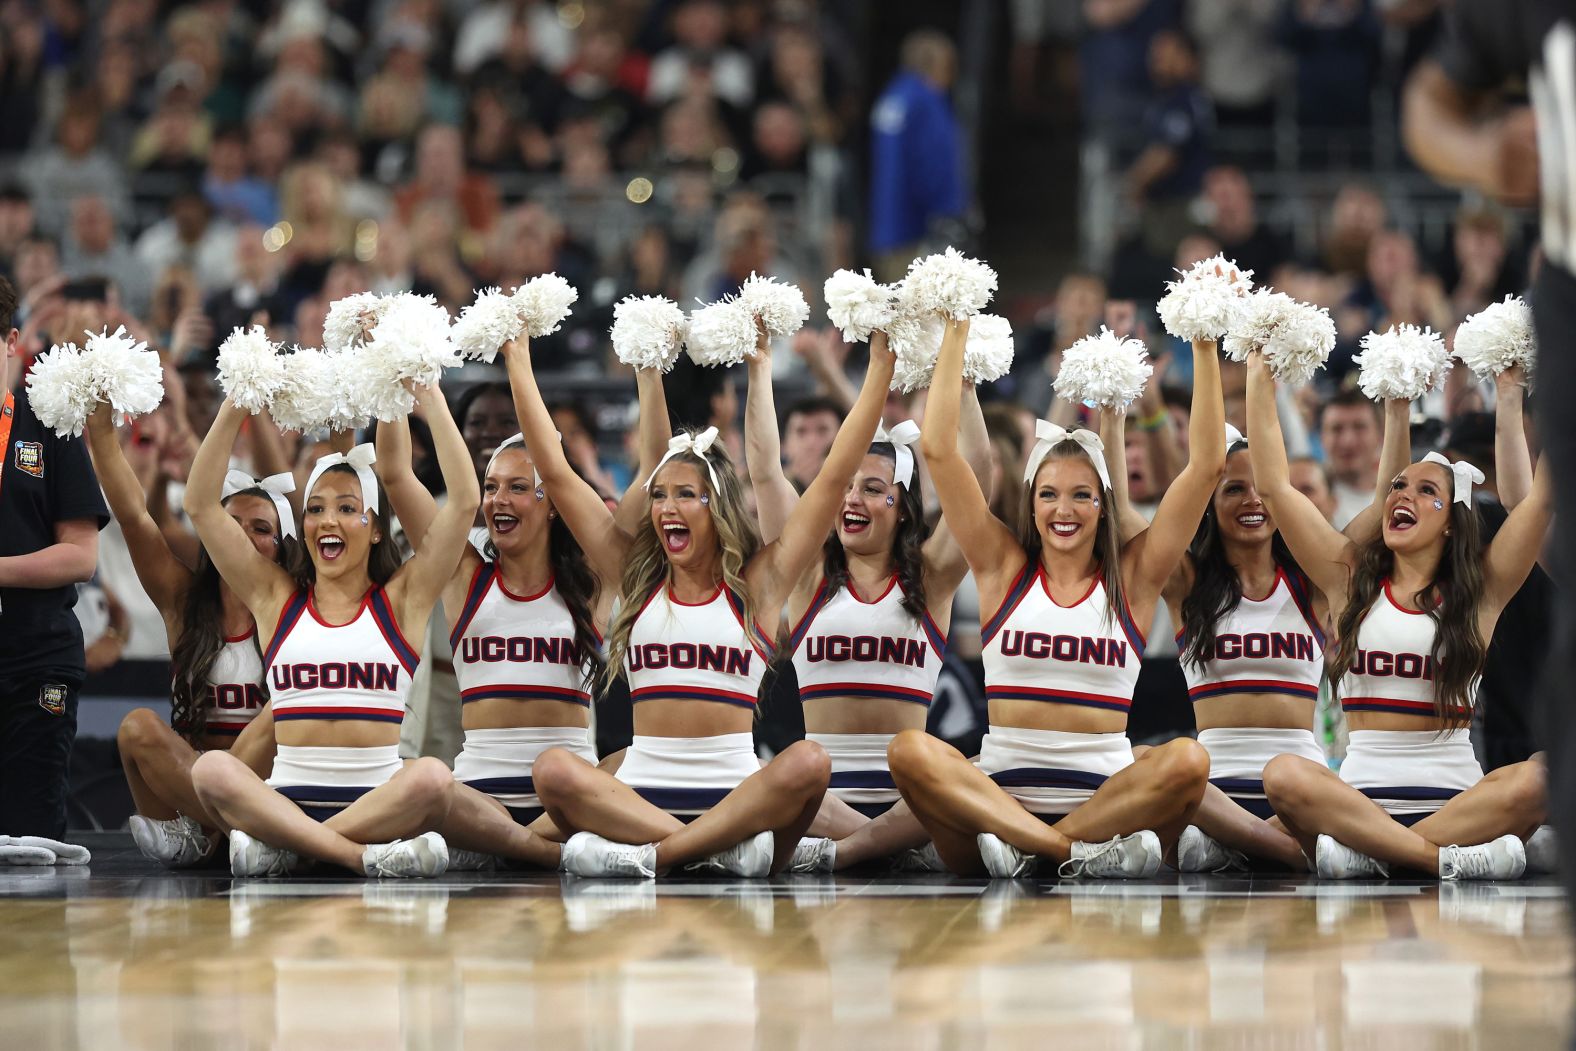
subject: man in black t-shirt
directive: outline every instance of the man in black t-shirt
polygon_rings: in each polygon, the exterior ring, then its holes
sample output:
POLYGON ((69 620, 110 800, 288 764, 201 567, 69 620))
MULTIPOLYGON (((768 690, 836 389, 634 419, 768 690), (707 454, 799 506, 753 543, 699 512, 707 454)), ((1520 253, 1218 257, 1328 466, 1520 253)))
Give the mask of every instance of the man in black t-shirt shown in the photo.
POLYGON ((65 831, 68 764, 75 733, 78 692, 85 676, 83 637, 73 611, 77 583, 90 579, 96 567, 99 530, 108 522, 108 514, 82 441, 58 438, 32 414, 16 364, 18 333, 11 323, 17 300, 13 286, 0 276, 0 329, 6 348, 4 383, 0 385, 0 446, 5 460, 0 465, 0 835, 29 835, 60 839, 65 831))

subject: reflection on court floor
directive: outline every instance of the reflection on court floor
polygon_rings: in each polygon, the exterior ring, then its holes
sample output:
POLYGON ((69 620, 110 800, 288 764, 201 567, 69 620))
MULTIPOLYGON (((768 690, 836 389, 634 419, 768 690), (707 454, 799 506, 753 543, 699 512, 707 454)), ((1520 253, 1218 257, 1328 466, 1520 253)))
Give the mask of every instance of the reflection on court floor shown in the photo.
POLYGON ((772 882, 618 883, 517 875, 456 878, 426 885, 331 879, 235 882, 215 875, 154 876, 114 856, 85 873, 8 871, 0 877, 0 1043, 20 1049, 214 1048, 713 1049, 1148 1048, 1562 1048, 1571 1000, 1571 946, 1559 890, 1550 884, 1317 884, 1289 879, 1174 878, 1143 885, 929 880, 788 878, 772 882))

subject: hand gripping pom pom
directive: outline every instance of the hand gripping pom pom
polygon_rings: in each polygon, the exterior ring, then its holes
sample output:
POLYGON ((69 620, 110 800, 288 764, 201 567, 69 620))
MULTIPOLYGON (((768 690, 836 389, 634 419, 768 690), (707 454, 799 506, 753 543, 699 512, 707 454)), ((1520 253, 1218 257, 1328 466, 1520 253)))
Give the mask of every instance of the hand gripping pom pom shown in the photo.
POLYGON ((1371 332, 1361 339, 1362 354, 1354 356, 1353 362, 1361 366, 1359 385, 1365 394, 1372 400, 1417 399, 1441 383, 1451 366, 1451 359, 1445 350, 1442 336, 1428 329, 1404 323, 1383 333, 1371 332))
POLYGON ((990 314, 979 314, 972 319, 964 351, 963 376, 974 383, 993 382, 1010 372, 1014 354, 1014 343, 1010 323, 1004 318, 990 314))
POLYGON ((247 328, 236 327, 218 348, 217 373, 221 388, 232 403, 254 415, 266 408, 285 381, 284 360, 278 353, 280 345, 270 341, 262 326, 247 328))
POLYGON ((804 295, 797 286, 752 273, 742 286, 738 298, 748 312, 760 320, 771 337, 791 336, 804 325, 809 315, 809 308, 804 295))
POLYGON ((632 296, 625 298, 614 306, 614 320, 610 333, 612 344, 618 360, 636 369, 658 369, 664 374, 670 371, 680 355, 688 327, 688 322, 682 310, 672 301, 660 296, 632 296))
POLYGON ((448 311, 428 296, 403 294, 393 297, 367 344, 353 355, 350 370, 351 404, 382 421, 403 419, 414 409, 414 398, 404 385, 406 380, 425 386, 438 382, 445 369, 462 363, 452 343, 448 311))
POLYGON ((83 348, 83 355, 88 362, 97 401, 109 403, 118 413, 137 417, 154 411, 163 400, 163 365, 157 353, 132 337, 122 326, 113 333, 102 332, 88 337, 83 348))
POLYGON ((464 358, 492 363, 501 347, 506 343, 518 337, 525 327, 519 308, 512 297, 494 287, 480 290, 475 301, 464 309, 452 327, 452 339, 458 351, 464 358))
POLYGON ((1230 360, 1243 362, 1253 350, 1262 351, 1269 367, 1278 380, 1296 386, 1305 385, 1317 369, 1322 368, 1335 344, 1335 327, 1326 309, 1299 302, 1282 293, 1259 289, 1243 298, 1231 328, 1222 342, 1222 350, 1230 360))
POLYGON ((757 335, 755 318, 739 299, 726 298, 691 312, 686 349, 692 360, 704 367, 731 366, 754 354, 757 335))
POLYGON ((950 246, 944 253, 935 254, 913 261, 902 283, 905 306, 903 312, 924 313, 939 312, 959 321, 981 312, 989 303, 997 288, 997 273, 985 263, 964 255, 950 246))
POLYGON ((94 390, 88 362, 76 343, 57 344, 35 360, 26 380, 29 402, 34 413, 42 424, 61 437, 80 436, 98 400, 94 390))
POLYGON ((900 317, 889 324, 886 330, 890 347, 896 358, 891 389, 905 393, 930 386, 944 333, 944 323, 940 317, 933 313, 924 315, 900 317))
POLYGON ((338 351, 362 346, 390 304, 389 300, 369 291, 350 295, 331 304, 324 322, 324 350, 338 351))
POLYGON ((1218 339, 1231 329, 1243 294, 1250 289, 1252 271, 1240 270, 1234 262, 1219 254, 1195 264, 1177 280, 1167 283, 1167 293, 1157 302, 1157 311, 1168 334, 1190 341, 1218 339))
POLYGON ((515 290, 513 297, 529 337, 538 338, 554 333, 570 314, 572 305, 578 300, 579 292, 564 279, 554 272, 537 276, 515 290))
POLYGON ((886 328, 893 320, 897 294, 893 288, 878 283, 872 278, 868 269, 861 273, 840 268, 825 283, 823 292, 829 319, 841 332, 846 343, 867 343, 873 331, 886 328))
POLYGON ((1530 380, 1537 352, 1536 337, 1530 308, 1519 296, 1507 296, 1504 301, 1492 304, 1463 321, 1457 330, 1454 341, 1454 356, 1460 359, 1480 378, 1489 379, 1514 366, 1521 365, 1530 380))
POLYGON ((1123 410, 1141 395, 1153 370, 1144 343, 1134 338, 1120 338, 1103 326, 1100 333, 1077 340, 1064 352, 1060 368, 1053 384, 1056 395, 1077 404, 1084 403, 1101 408, 1123 410))

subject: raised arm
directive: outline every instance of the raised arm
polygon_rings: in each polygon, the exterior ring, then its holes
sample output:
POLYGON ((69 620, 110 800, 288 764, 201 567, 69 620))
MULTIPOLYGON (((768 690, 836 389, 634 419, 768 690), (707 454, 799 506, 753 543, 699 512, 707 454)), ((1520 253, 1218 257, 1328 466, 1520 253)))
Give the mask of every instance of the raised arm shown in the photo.
POLYGON ((757 340, 756 355, 747 361, 748 383, 745 412, 746 457, 749 479, 755 492, 759 525, 763 542, 769 544, 778 539, 787 520, 799 501, 799 494, 782 470, 780 437, 773 388, 772 364, 768 339, 763 329, 757 340))
MULTIPOLYGON (((1488 547, 1484 561, 1484 595, 1479 613, 1495 619, 1525 582, 1541 552, 1553 517, 1553 499, 1552 482, 1545 459, 1539 464, 1529 494, 1509 515, 1488 547)), ((1484 634, 1491 634, 1491 621, 1484 634)))
MULTIPOLYGON (((1007 573, 1016 572, 1024 560, 1023 551, 1012 531, 991 513, 988 497, 960 449, 963 353, 969 327, 967 322, 947 322, 923 418, 920 447, 941 503, 943 517, 960 545, 968 565, 985 589, 1007 573)), ((1003 485, 1020 485, 1016 463, 1005 468, 1003 485)))
POLYGON ((517 416, 536 469, 556 508, 579 543, 603 587, 617 589, 631 539, 618 524, 600 494, 572 469, 537 385, 530 362, 528 344, 522 340, 506 343, 501 352, 507 368, 517 416))
POLYGON ((415 475, 412 463, 412 444, 408 419, 401 419, 395 422, 380 421, 377 425, 375 443, 378 456, 373 468, 413 549, 420 548, 438 510, 437 501, 415 475))
POLYGON ((192 578, 191 570, 174 556, 159 525, 150 514, 145 494, 121 447, 114 420, 114 411, 108 403, 100 403, 87 421, 87 443, 98 479, 112 514, 121 527, 139 583, 165 618, 179 613, 182 599, 192 578))
POLYGON ((1104 447, 1104 458, 1111 481, 1118 517, 1118 532, 1123 545, 1129 543, 1146 530, 1150 524, 1132 505, 1125 454, 1126 413, 1103 409, 1098 414, 1098 433, 1104 447))
POLYGON ((235 441, 248 414, 225 398, 193 461, 182 504, 205 548, 223 578, 247 606, 258 624, 271 630, 295 586, 290 576, 276 563, 260 554, 247 538, 241 526, 225 512, 221 502, 222 487, 235 441))
POLYGON ((1252 352, 1247 363, 1247 404, 1248 440, 1255 486, 1296 560, 1312 581, 1335 606, 1338 596, 1344 596, 1355 560, 1356 546, 1330 524, 1311 501, 1291 485, 1288 461, 1275 402, 1275 381, 1260 352, 1252 352))
POLYGON ((1158 594, 1179 564, 1209 504, 1225 466, 1224 409, 1217 342, 1211 340, 1197 340, 1192 343, 1193 365, 1193 388, 1189 425, 1189 460, 1167 488, 1148 528, 1137 538, 1124 555, 1124 568, 1131 567, 1136 595, 1146 588, 1158 594))
POLYGON ((635 372, 639 404, 639 422, 637 435, 638 459, 634 476, 620 499, 614 514, 615 522, 625 537, 633 537, 648 512, 645 483, 665 453, 672 434, 661 373, 655 369, 642 369, 635 372))
MULTIPOLYGON (((1384 405, 1384 435, 1373 500, 1342 530, 1343 534, 1357 544, 1365 543, 1379 533, 1382 527, 1383 509, 1392 481, 1411 463, 1410 417, 1411 403, 1404 399, 1388 399, 1384 405)), ((1530 484, 1530 463, 1527 477, 1530 484)))
POLYGON ((454 574, 464 553, 469 547, 469 533, 480 503, 472 457, 437 384, 414 387, 415 399, 431 429, 437 458, 446 490, 446 500, 433 517, 413 555, 396 573, 388 589, 404 626, 414 631, 423 626, 442 590, 454 574))
POLYGON ((1495 429, 1495 465, 1498 494, 1501 504, 1508 510, 1513 510, 1526 498, 1532 488, 1534 479, 1531 456, 1526 437, 1523 411, 1525 378, 1523 368, 1515 366, 1500 373, 1496 378, 1495 429))
POLYGON ((785 522, 781 536, 752 559, 745 573, 759 600, 761 609, 776 609, 818 555, 835 521, 848 481, 858 467, 873 439, 892 379, 895 361, 884 332, 872 335, 869 366, 855 406, 843 422, 822 467, 785 522))
MULTIPOLYGON (((960 414, 960 451, 982 493, 988 502, 994 495, 990 488, 991 462, 990 439, 975 385, 967 381, 963 386, 963 401, 960 414)), ((968 563, 946 517, 942 515, 925 546, 927 565, 940 592, 952 593, 968 572, 968 563)))

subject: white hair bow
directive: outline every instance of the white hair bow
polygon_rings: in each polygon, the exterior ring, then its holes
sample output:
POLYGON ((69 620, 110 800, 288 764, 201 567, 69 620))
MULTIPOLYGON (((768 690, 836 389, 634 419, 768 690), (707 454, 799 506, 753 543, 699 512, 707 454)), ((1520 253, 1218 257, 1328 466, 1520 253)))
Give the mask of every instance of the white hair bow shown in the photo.
POLYGON ((295 491, 294 479, 289 472, 276 474, 259 480, 244 471, 233 469, 227 473, 222 486, 221 500, 225 500, 238 493, 253 489, 262 490, 274 504, 279 520, 279 532, 288 538, 297 536, 294 513, 285 495, 295 491))
POLYGON ((884 424, 879 423, 873 440, 877 443, 887 443, 893 445, 895 456, 894 483, 908 487, 912 482, 915 464, 912 448, 920 439, 921 434, 919 426, 911 420, 898 423, 889 431, 884 428, 884 424))
POLYGON ((1070 440, 1077 443, 1089 457, 1105 490, 1112 488, 1107 468, 1103 457, 1104 447, 1100 438, 1094 432, 1081 428, 1070 431, 1044 420, 1037 420, 1035 429, 1036 443, 1027 461, 1024 476, 1024 484, 1032 484, 1040 466, 1053 447, 1062 442, 1070 440))
POLYGON ((1485 476, 1479 469, 1464 460, 1452 462, 1438 452, 1430 452, 1423 457, 1421 461, 1443 465, 1453 474, 1453 502, 1470 504, 1473 485, 1485 483, 1485 476))
POLYGON ((1246 444, 1246 440, 1243 434, 1239 430, 1229 423, 1225 424, 1225 433, 1226 447, 1228 454, 1236 444, 1246 444))
POLYGON ((309 497, 321 476, 327 469, 339 465, 351 466, 357 476, 362 490, 362 504, 372 513, 379 512, 378 487, 376 477, 370 466, 376 461, 375 447, 368 442, 353 447, 348 454, 333 453, 323 456, 317 460, 309 476, 305 492, 309 497))
MULTIPOLYGON (((497 446, 488 463, 486 473, 490 473, 498 457, 508 448, 517 446, 524 449, 526 444, 523 434, 517 432, 497 446)), ((542 486, 541 475, 536 467, 534 454, 532 455, 533 471, 533 483, 538 487, 542 486)), ((555 432, 559 440, 562 441, 562 436, 560 432, 555 432)))
POLYGON ((684 432, 671 438, 666 452, 642 487, 649 490, 655 476, 667 462, 676 456, 685 453, 691 453, 701 458, 705 464, 714 493, 720 489, 712 463, 705 455, 717 440, 719 433, 717 427, 713 426, 697 433, 684 432))

